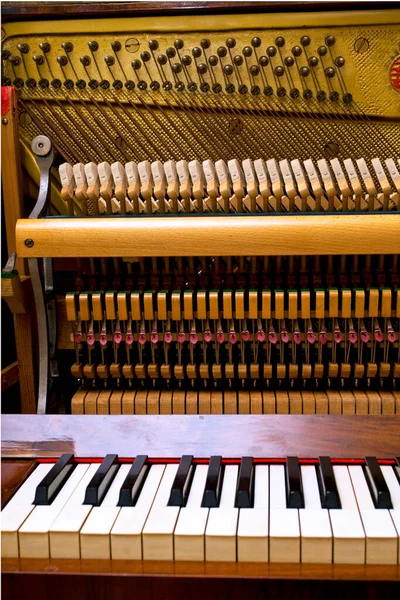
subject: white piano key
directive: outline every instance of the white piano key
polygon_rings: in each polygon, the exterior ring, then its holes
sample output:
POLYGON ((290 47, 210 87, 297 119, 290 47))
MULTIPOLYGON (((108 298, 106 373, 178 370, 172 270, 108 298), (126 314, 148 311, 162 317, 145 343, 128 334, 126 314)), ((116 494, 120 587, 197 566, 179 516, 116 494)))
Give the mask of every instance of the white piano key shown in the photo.
POLYGON ((300 563, 300 538, 299 517, 297 509, 286 509, 270 508, 270 515, 269 531, 270 537, 270 563, 300 563))
POLYGON ((338 491, 341 503, 342 509, 358 509, 357 504, 350 476, 348 470, 346 466, 339 466, 335 465, 333 468, 336 484, 338 491))
POLYGON ((35 507, 33 503, 35 496, 36 487, 53 466, 53 464, 39 464, 28 477, 19 489, 13 496, 1 512, 1 556, 8 558, 18 558, 19 554, 18 537, 18 530, 25 520, 35 507))
POLYGON ((398 536, 389 513, 388 509, 375 509, 365 476, 362 467, 357 465, 352 465, 348 467, 366 536, 366 564, 397 564, 397 556, 398 536))
POLYGON ((309 509, 299 509, 300 528, 301 536, 301 559, 302 563, 319 563, 332 564, 332 532, 328 510, 324 509, 317 509, 313 508, 309 509))
POLYGON ((76 559, 80 559, 80 547, 79 532, 92 509, 92 505, 84 505, 85 492, 88 485, 100 465, 96 463, 90 465, 85 474, 74 491, 66 504, 50 528, 49 532, 50 554, 51 558, 76 559))
POLYGON ((333 562, 336 564, 365 564, 365 535, 358 509, 341 509, 333 509, 329 510, 330 517, 333 535, 333 562))
POLYGON ((397 564, 398 554, 398 535, 390 514, 387 509, 377 509, 369 510, 365 509, 360 511, 361 516, 366 536, 366 564, 397 564))
POLYGON ((398 564, 400 564, 400 484, 396 476, 394 469, 390 466, 381 466, 381 469, 389 490, 392 502, 393 508, 389 510, 389 512, 397 533, 397 545, 398 543, 397 556, 398 564))
POLYGON ((300 539, 299 518, 297 509, 286 509, 286 494, 285 470, 283 465, 271 465, 269 471, 269 486, 270 492, 269 496, 270 512, 269 524, 270 546, 270 562, 281 562, 300 563, 300 539))
POLYGON ((271 465, 269 468, 269 501, 270 509, 286 509, 286 493, 285 474, 284 465, 271 465))
POLYGON ((321 509, 321 502, 318 483, 315 465, 301 465, 301 475, 302 479, 305 509, 321 509))
POLYGON ((386 465, 381 466, 381 470, 389 490, 394 511, 395 510, 400 511, 400 484, 397 478, 393 467, 386 465))
POLYGON ((229 465, 225 467, 220 504, 218 508, 210 508, 209 515, 206 531, 206 562, 218 561, 236 562, 236 537, 239 509, 234 508, 238 471, 238 465, 229 465))
POLYGON ((131 466, 130 464, 123 464, 120 467, 103 501, 99 507, 93 507, 89 515, 80 532, 81 559, 110 559, 110 534, 114 523, 119 513, 120 509, 117 505, 120 489, 128 473, 131 466))
POLYGON ((350 476, 346 466, 338 466, 334 465, 333 470, 342 508, 329 510, 330 517, 333 535, 333 562, 336 564, 365 564, 365 534, 360 516, 358 510, 356 499, 354 493, 350 476))
POLYGON ((301 559, 302 563, 321 563, 330 564, 332 561, 332 533, 328 510, 322 509, 317 478, 316 469, 314 465, 302 465, 301 468, 305 508, 299 510, 300 527, 301 537, 301 559))
POLYGON ((179 507, 168 506, 169 497, 174 479, 178 468, 178 464, 168 464, 165 469, 164 473, 150 512, 144 527, 142 536, 143 544, 143 560, 173 560, 173 534, 179 513, 179 507))
POLYGON ((396 509, 391 509, 389 512, 391 516, 394 525, 397 533, 397 561, 399 565, 400 563, 400 510, 396 509))
POLYGON ((269 503, 269 469, 268 465, 255 465, 255 476, 254 499, 254 508, 261 508, 268 509, 269 503))
POLYGON ((146 479, 135 507, 122 507, 111 531, 111 554, 113 559, 142 560, 142 531, 156 495, 165 469, 165 465, 152 465, 146 479))
POLYGON ((368 485, 364 475, 362 467, 358 465, 350 465, 348 468, 354 492, 359 510, 374 510, 374 504, 371 495, 369 491, 368 485))
POLYGON ((208 469, 208 465, 198 465, 195 471, 186 507, 181 508, 175 530, 174 536, 175 561, 204 561, 205 531, 208 517, 209 509, 201 507, 208 469))
POLYGON ((300 563, 300 541, 299 510, 292 508, 286 508, 286 494, 285 471, 284 465, 271 465, 269 469, 269 558, 270 562, 281 562, 300 563))
POLYGON ((33 505, 37 486, 54 465, 54 463, 49 463, 47 464, 39 464, 32 472, 21 486, 16 492, 1 512, 3 518, 6 508, 10 506, 25 505, 33 505))
POLYGON ((49 543, 49 531, 51 527, 89 467, 89 464, 78 464, 52 503, 47 506, 36 506, 19 530, 19 546, 21 558, 49 558, 50 554, 49 543))
POLYGON ((269 467, 266 465, 255 465, 255 472, 254 497, 254 508, 244 509, 240 509, 237 537, 237 558, 238 562, 260 562, 267 563, 269 559, 268 537, 269 533, 269 514, 268 509, 269 497, 269 487, 268 483, 269 473, 269 467))

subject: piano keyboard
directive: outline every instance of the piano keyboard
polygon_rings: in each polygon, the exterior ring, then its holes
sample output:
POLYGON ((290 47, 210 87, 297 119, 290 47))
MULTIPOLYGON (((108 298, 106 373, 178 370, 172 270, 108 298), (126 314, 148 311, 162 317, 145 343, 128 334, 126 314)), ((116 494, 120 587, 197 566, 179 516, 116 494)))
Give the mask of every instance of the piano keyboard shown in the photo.
POLYGON ((240 460, 222 459, 219 455, 203 460, 184 455, 180 460, 150 459, 146 456, 120 460, 117 455, 107 455, 101 464, 67 454, 55 462, 40 462, 2 511, 2 556, 6 558, 105 559, 223 562, 370 564, 399 565, 400 541, 400 458, 380 461, 371 456, 363 460, 332 460, 328 457, 300 460, 296 457, 266 460, 244 457, 240 460))

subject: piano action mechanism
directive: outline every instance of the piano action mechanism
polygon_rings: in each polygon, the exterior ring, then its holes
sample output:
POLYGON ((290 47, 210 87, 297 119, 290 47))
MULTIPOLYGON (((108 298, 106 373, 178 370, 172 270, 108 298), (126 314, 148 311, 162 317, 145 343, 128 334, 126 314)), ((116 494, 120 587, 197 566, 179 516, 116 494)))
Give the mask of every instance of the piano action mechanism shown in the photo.
POLYGON ((90 33, 89 21, 56 21, 7 24, 3 48, 3 84, 14 86, 18 99, 18 117, 23 163, 31 186, 40 182, 39 199, 29 219, 18 219, 14 241, 19 261, 28 259, 35 297, 40 351, 36 410, 46 413, 49 396, 60 410, 80 414, 284 413, 393 414, 399 411, 400 346, 399 227, 400 199, 398 57, 393 54, 399 28, 398 10, 308 13, 230 15, 229 19, 192 15, 178 26, 173 17, 96 20, 98 35, 90 33))
POLYGON ((177 598, 243 594, 281 593, 283 584, 294 598, 325 588, 321 581, 334 580, 343 595, 348 581, 360 581, 360 589, 393 592, 399 577, 399 446, 396 414, 400 414, 400 141, 399 12, 397 3, 355 11, 325 3, 284 5, 249 2, 247 15, 226 3, 197 3, 192 15, 175 6, 172 16, 145 2, 138 7, 105 3, 93 15, 85 5, 73 20, 68 6, 63 19, 52 19, 52 4, 22 21, 16 7, 6 5, 2 34, 2 152, 4 204, 9 260, 2 273, 2 294, 13 312, 20 372, 22 410, 42 416, 3 417, 3 582, 9 597, 19 598, 38 585, 44 598, 71 592, 71 572, 79 573, 79 581, 111 599, 130 593, 133 580, 138 592, 177 598))

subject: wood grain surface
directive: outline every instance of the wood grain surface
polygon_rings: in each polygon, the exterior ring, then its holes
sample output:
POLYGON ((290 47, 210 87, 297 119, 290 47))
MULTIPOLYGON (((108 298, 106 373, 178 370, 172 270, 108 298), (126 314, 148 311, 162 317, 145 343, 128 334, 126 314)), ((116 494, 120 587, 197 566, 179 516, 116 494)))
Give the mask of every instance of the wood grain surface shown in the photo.
POLYGON ((8 461, 3 461, 1 467, 1 506, 3 507, 9 499, 15 492, 31 471, 35 466, 35 460, 10 460, 8 461))
POLYGON ((374 214, 312 215, 281 215, 277 214, 254 216, 247 215, 205 216, 127 217, 19 219, 16 229, 16 242, 18 256, 27 258, 56 257, 209 256, 260 256, 370 254, 400 254, 400 213, 384 214, 374 214), (28 239, 30 248, 24 243, 28 239))
POLYGON ((57 456, 66 452, 72 452, 79 457, 103 457, 108 453, 116 453, 121 457, 130 457, 145 453, 152 457, 179 457, 187 453, 199 458, 219 453, 226 458, 239 458, 246 455, 261 458, 283 457, 294 454, 302 458, 316 458, 322 454, 337 458, 361 458, 370 455, 380 458, 392 458, 400 454, 400 419, 396 416, 344 416, 322 415, 314 416, 298 415, 227 415, 173 416, 55 415, 3 415, 2 420, 2 457, 24 457, 57 456))
MULTIPOLYGON (((163 2, 157 1, 129 2, 37 2, 26 2, 4 1, 1 8, 3 22, 14 21, 21 17, 32 20, 46 19, 91 18, 109 16, 181 15, 186 14, 217 14, 243 12, 243 2, 219 1, 198 1, 194 0, 174 2, 163 2)), ((350 2, 304 1, 286 1, 283 8, 281 0, 259 1, 247 0, 246 5, 246 12, 250 13, 265 12, 289 12, 355 10, 350 2)), ((368 10, 380 10, 400 7, 400 2, 371 2, 368 6, 368 10)))

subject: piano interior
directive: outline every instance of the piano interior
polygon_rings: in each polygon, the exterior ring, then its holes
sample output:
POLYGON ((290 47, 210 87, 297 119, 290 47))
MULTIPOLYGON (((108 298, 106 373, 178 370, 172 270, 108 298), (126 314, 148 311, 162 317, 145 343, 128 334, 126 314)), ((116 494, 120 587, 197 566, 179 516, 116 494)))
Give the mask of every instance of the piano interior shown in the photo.
POLYGON ((82 598, 91 598, 83 572, 101 594, 104 575, 110 575, 105 598, 127 597, 123 574, 140 596, 187 597, 243 597, 247 583, 251 598, 263 592, 305 598, 310 588, 317 595, 329 579, 346 595, 357 580, 360 592, 391 594, 400 578, 400 449, 397 418, 400 413, 400 3, 372 3, 366 8, 348 3, 310 2, 232 2, 162 3, 152 2, 54 3, 2 2, 2 154, 3 228, 2 297, 6 302, 3 340, 16 339, 2 365, 3 414, 3 420, 2 548, 5 597, 22 598, 35 583, 49 599, 58 577, 72 594, 66 573, 74 571, 82 598))

